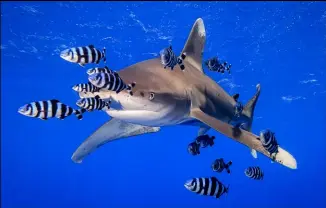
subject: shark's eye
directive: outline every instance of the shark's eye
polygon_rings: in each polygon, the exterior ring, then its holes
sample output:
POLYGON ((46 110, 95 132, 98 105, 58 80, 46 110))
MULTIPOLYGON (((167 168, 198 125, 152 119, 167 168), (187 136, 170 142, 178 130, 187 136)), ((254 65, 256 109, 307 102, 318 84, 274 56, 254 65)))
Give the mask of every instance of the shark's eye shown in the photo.
POLYGON ((155 96, 155 95, 152 91, 149 95, 149 100, 153 100, 155 96))

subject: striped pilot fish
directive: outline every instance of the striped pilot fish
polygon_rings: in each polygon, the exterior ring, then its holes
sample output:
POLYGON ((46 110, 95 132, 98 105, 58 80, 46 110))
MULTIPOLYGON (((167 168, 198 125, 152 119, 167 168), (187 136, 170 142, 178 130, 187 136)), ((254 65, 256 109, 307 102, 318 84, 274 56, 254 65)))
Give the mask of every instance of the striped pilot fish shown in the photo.
POLYGON ((103 51, 101 51, 95 48, 94 45, 89 45, 87 46, 70 48, 65 50, 60 53, 60 57, 67 61, 74 63, 77 63, 84 68, 85 64, 92 63, 100 64, 99 63, 102 58, 105 64, 106 62, 106 53, 105 48, 104 46, 103 51))
POLYGON ((98 110, 102 110, 106 107, 108 109, 110 109, 110 106, 109 106, 111 102, 109 100, 108 102, 101 99, 100 96, 97 95, 97 96, 89 98, 85 98, 79 99, 76 103, 76 105, 84 109, 85 109, 90 112, 91 111, 98 110))
POLYGON ((245 172, 244 172, 247 177, 257 180, 263 180, 264 174, 262 170, 261 171, 260 167, 247 167, 249 168, 245 169, 245 172))
POLYGON ((227 172, 228 173, 230 174, 231 172, 229 168, 232 164, 232 161, 229 161, 226 165, 223 158, 219 158, 221 159, 217 159, 213 162, 212 167, 211 165, 213 171, 216 172, 220 173, 225 169, 227 172))
POLYGON ((109 90, 114 91, 118 94, 119 93, 123 90, 127 90, 130 95, 133 95, 132 88, 135 87, 135 83, 127 84, 123 82, 123 81, 118 74, 111 74, 100 72, 102 73, 95 73, 91 75, 89 75, 88 80, 95 86, 99 88, 101 88, 109 90))
POLYGON ((185 67, 183 63, 183 61, 186 57, 186 54, 184 53, 180 55, 182 56, 177 57, 173 51, 172 48, 172 46, 170 46, 170 47, 162 49, 160 52, 160 54, 161 62, 164 67, 165 70, 167 66, 168 67, 170 67, 172 71, 174 67, 178 64, 180 67, 182 71, 186 68, 185 67))
POLYGON ((101 67, 90 68, 92 69, 87 70, 87 74, 90 75, 95 73, 99 73, 103 72, 104 73, 113 74, 113 73, 117 74, 118 73, 110 69, 106 66, 104 67, 101 68, 101 67))
POLYGON ((52 100, 40 101, 32 102, 23 106, 19 108, 18 112, 23 115, 30 117, 34 117, 39 118, 43 120, 47 120, 49 118, 54 118, 54 117, 58 118, 62 120, 67 117, 73 114, 75 114, 77 118, 77 119, 81 120, 83 118, 82 114, 87 110, 82 109, 78 110, 76 110, 62 103, 58 100, 54 99, 50 99, 52 100))
POLYGON ((87 83, 81 83, 73 86, 72 89, 76 91, 77 92, 83 92, 85 93, 90 92, 94 93, 95 92, 99 92, 100 88, 97 87, 93 85, 89 82, 87 83))
POLYGON ((279 145, 276 139, 275 135, 276 134, 271 131, 267 129, 260 132, 260 135, 259 140, 261 141, 262 145, 265 149, 267 151, 271 154, 269 155, 275 154, 275 156, 278 152, 278 147, 279 145))
POLYGON ((231 74, 230 69, 232 65, 231 64, 227 65, 227 62, 224 61, 223 65, 222 62, 218 60, 218 57, 213 57, 213 58, 206 60, 205 63, 206 67, 211 71, 215 71, 223 73, 225 72, 225 70, 229 72, 230 75, 230 72, 231 74))
POLYGON ((221 195, 228 192, 229 187, 225 187, 216 177, 202 178, 204 177, 200 178, 194 178, 190 180, 189 180, 184 184, 185 188, 192 192, 194 192, 200 195, 211 196, 215 196, 215 198, 220 198, 221 195))

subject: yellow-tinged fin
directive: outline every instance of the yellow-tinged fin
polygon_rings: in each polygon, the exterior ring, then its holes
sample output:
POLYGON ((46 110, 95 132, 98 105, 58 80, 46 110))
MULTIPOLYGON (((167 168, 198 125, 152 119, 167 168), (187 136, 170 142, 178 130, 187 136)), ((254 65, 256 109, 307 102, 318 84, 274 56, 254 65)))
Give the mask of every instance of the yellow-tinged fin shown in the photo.
POLYGON ((198 18, 195 22, 189 35, 186 43, 182 51, 181 55, 185 53, 186 57, 183 62, 187 62, 187 63, 192 65, 197 69, 203 73, 202 64, 202 56, 205 44, 206 38, 206 33, 204 23, 202 19, 198 18))
MULTIPOLYGON (((258 141, 259 136, 253 134, 247 131, 232 126, 226 123, 212 117, 202 112, 199 108, 195 108, 191 110, 190 116, 199 120, 217 131, 234 140, 247 146, 252 149, 254 149, 259 152, 272 159, 272 157, 264 148, 259 140, 258 141)), ((293 169, 297 169, 297 163, 294 157, 289 153, 285 150, 278 146, 278 153, 275 158, 275 161, 289 168, 293 169)))

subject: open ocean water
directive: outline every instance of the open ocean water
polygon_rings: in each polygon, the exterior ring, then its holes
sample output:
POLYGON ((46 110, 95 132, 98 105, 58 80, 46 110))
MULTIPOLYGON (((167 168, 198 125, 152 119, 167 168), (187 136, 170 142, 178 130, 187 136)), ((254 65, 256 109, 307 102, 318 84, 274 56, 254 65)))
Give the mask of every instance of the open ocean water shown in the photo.
POLYGON ((209 208, 214 207, 238 208, 242 207, 273 208, 277 207, 318 208, 326 207, 325 135, 326 101, 325 71, 326 67, 326 2, 1 2, 1 207, 6 208, 39 208, 76 207, 80 208, 167 207, 209 208), (261 83, 261 94, 255 110, 253 132, 258 134, 260 130, 269 128, 276 132, 279 143, 297 159, 298 169, 293 170, 273 162, 259 153, 257 159, 253 159, 248 148, 211 129, 208 134, 216 136, 215 146, 201 150, 200 156, 192 156, 187 151, 187 145, 196 137, 198 127, 184 126, 163 127, 159 133, 138 136, 106 144, 91 154, 80 165, 71 161, 72 154, 85 139, 110 118, 105 112, 85 113, 83 121, 78 121, 73 115, 62 121, 57 119, 42 120, 23 116, 17 112, 19 107, 32 101, 52 99, 56 98, 73 107, 78 97, 71 87, 86 80, 86 68, 62 60, 59 55, 62 50, 72 47, 93 44, 100 49, 106 47, 107 65, 118 71, 123 68, 158 55, 159 51, 171 44, 177 53, 181 52, 193 24, 198 17, 204 20, 207 36, 203 59, 217 55, 232 64, 231 75, 212 72, 205 69, 205 73, 218 83, 230 94, 240 93, 240 101, 246 103, 255 92, 256 83, 261 83), (185 189, 183 185, 189 178, 215 176, 226 185, 230 185, 229 193, 219 199, 197 195, 185 189), (212 172, 211 163, 220 157, 233 161, 230 174, 212 172), (263 181, 254 181, 244 176, 244 169, 250 166, 260 166, 266 174, 263 181))

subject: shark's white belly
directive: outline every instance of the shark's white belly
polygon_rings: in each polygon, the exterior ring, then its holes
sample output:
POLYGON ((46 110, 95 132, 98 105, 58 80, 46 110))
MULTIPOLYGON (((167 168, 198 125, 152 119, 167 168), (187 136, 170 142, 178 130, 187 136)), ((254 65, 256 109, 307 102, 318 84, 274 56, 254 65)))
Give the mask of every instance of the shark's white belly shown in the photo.
POLYGON ((111 99, 111 108, 105 111, 109 116, 126 121, 132 123, 146 126, 161 127, 159 126, 176 125, 192 119, 189 118, 190 106, 190 102, 182 100, 177 100, 173 99, 169 100, 163 100, 166 102, 153 102, 146 98, 142 98, 134 96, 131 96, 127 93, 122 92, 118 94, 114 93, 109 94, 104 92, 100 92, 99 94, 101 98, 106 100, 111 99))

